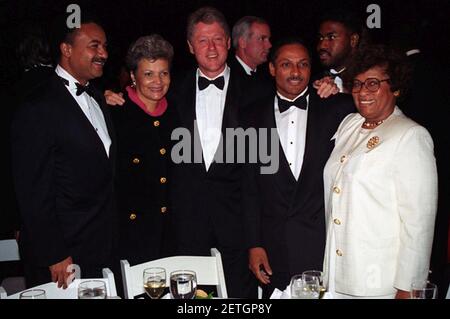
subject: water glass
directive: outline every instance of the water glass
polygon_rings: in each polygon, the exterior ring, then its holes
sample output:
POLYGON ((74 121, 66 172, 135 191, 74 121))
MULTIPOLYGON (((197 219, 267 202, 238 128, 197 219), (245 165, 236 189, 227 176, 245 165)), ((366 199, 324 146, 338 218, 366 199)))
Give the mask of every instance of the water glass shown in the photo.
POLYGON ((106 299, 107 294, 106 285, 104 281, 98 280, 87 280, 79 283, 78 290, 78 299, 106 299))
POLYGON ((194 299, 195 295, 196 295, 197 285, 196 272, 189 270, 180 270, 170 273, 170 291, 172 299, 194 299))
POLYGON ((148 268, 143 270, 143 282, 144 288, 148 296, 152 299, 156 299, 160 298, 164 291, 166 284, 166 272, 164 268, 156 267, 148 268))
POLYGON ((437 297, 437 286, 434 284, 424 280, 419 280, 421 281, 414 281, 411 286, 411 299, 436 299, 437 297))
POLYGON ((312 276, 317 278, 319 282, 320 288, 320 294, 319 299, 323 298, 324 293, 326 292, 326 288, 323 282, 323 272, 318 270, 307 270, 309 271, 305 271, 301 274, 304 276, 312 276))
POLYGON ((27 290, 20 293, 19 298, 20 299, 46 299, 46 293, 44 289, 29 289, 31 290, 27 290))
POLYGON ((301 274, 297 274, 292 277, 290 282, 291 294, 291 299, 318 299, 320 294, 320 286, 318 278, 314 276, 305 275, 301 274))

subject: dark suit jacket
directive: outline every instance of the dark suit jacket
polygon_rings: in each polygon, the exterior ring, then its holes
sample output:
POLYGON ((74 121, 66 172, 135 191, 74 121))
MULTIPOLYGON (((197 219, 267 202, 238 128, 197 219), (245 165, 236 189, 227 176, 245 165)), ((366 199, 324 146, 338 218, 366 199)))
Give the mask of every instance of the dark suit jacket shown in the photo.
POLYGON ((101 140, 88 120, 59 77, 55 73, 43 89, 30 96, 18 111, 12 124, 12 144, 13 174, 22 222, 20 241, 21 252, 26 263, 39 267, 46 267, 61 261, 69 256, 73 257, 74 263, 87 266, 104 265, 110 260, 115 232, 115 219, 113 201, 113 160, 115 156, 115 142, 108 110, 101 103, 101 106, 112 142, 108 158, 101 140))
POLYGON ((274 85, 273 80, 270 75, 268 69, 268 65, 264 64, 257 67, 257 72, 253 75, 248 75, 242 66, 237 59, 235 54, 228 59, 227 63, 234 74, 234 76, 239 78, 242 88, 241 107, 245 107, 249 105, 262 98, 269 97, 271 96, 274 89, 274 85))
MULTIPOLYGON (((198 135, 198 130, 194 122, 196 118, 195 106, 196 100, 196 90, 195 71, 191 71, 180 81, 176 83, 171 91, 175 93, 170 99, 177 108, 181 126, 190 133, 189 141, 192 146, 190 152, 192 163, 182 163, 175 165, 174 169, 173 200, 173 217, 176 229, 175 233, 179 236, 179 251, 183 253, 210 255, 209 249, 215 245, 242 250, 244 247, 241 202, 243 190, 241 184, 242 163, 221 163, 217 161, 217 155, 207 172, 203 161, 201 145, 198 135), (199 163, 194 163, 194 142, 197 147, 199 163)), ((240 79, 231 70, 222 123, 222 132, 225 132, 226 128, 235 128, 240 126, 240 103, 239 98, 241 91, 240 79)), ((225 134, 221 145, 227 145, 225 134)), ((225 160, 227 151, 225 146, 224 157, 225 160)))
MULTIPOLYGON (((279 149, 279 170, 274 174, 260 174, 261 164, 254 165, 247 177, 253 181, 254 191, 250 194, 255 200, 255 208, 247 210, 247 233, 250 247, 265 247, 273 273, 288 273, 287 279, 294 274, 301 273, 308 269, 322 269, 323 256, 325 243, 325 220, 323 191, 323 168, 334 146, 334 141, 331 140, 341 120, 354 109, 353 103, 350 96, 340 94, 326 99, 320 99, 315 90, 310 88, 305 151, 301 172, 297 182, 292 174, 280 143, 275 144, 279 149)), ((274 109, 274 96, 255 104, 247 115, 247 125, 267 129, 276 128, 274 109)), ((286 282, 278 288, 284 289, 289 282, 286 282)))
POLYGON ((114 108, 112 113, 117 140, 116 190, 119 213, 120 239, 119 245, 120 259, 127 259, 132 265, 160 258, 166 253, 168 242, 166 224, 171 213, 171 209, 168 196, 168 189, 172 182, 170 167, 171 133, 176 124, 174 105, 169 105, 163 115, 157 117, 147 114, 126 95, 125 104, 114 108))

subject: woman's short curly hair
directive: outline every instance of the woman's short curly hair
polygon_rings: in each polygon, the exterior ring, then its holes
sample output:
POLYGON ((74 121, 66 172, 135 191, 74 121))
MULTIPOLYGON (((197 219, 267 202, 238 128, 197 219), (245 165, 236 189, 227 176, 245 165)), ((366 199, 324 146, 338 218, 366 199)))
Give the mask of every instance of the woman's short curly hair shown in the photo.
POLYGON ((386 73, 390 79, 390 90, 393 92, 398 90, 401 92, 401 96, 404 96, 411 80, 412 72, 411 66, 406 62, 406 56, 384 45, 371 45, 363 48, 354 55, 346 71, 343 75, 344 85, 351 93, 353 81, 358 75, 374 67, 380 67, 384 68, 386 73))
POLYGON ((131 45, 128 51, 126 58, 126 64, 129 70, 134 72, 137 68, 140 60, 145 59, 152 61, 159 59, 167 59, 170 65, 173 59, 174 51, 172 45, 161 36, 157 34, 152 34, 152 35, 140 37, 131 45))

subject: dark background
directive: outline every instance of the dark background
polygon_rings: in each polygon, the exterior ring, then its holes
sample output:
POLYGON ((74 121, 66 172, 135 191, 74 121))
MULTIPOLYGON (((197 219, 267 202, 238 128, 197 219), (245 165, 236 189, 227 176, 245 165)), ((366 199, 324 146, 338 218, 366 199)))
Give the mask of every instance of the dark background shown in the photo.
POLYGON ((187 49, 185 34, 186 19, 189 13, 204 5, 213 5, 224 13, 231 27, 243 15, 254 15, 264 17, 271 26, 274 41, 281 36, 296 35, 305 39, 310 45, 314 46, 317 32, 317 18, 326 9, 339 7, 348 8, 360 13, 365 20, 370 14, 365 12, 369 3, 377 3, 381 8, 381 29, 370 29, 370 35, 375 42, 388 42, 392 33, 398 31, 401 26, 406 25, 413 30, 420 30, 415 36, 423 35, 422 50, 429 52, 435 61, 443 65, 448 70, 450 24, 448 20, 450 15, 450 0, 442 0, 389 1, 383 0, 336 0, 332 1, 318 0, 257 0, 227 0, 206 1, 202 0, 139 0, 116 1, 94 0, 31 0, 0 0, 0 60, 2 64, 0 71, 0 84, 6 85, 18 77, 20 73, 15 52, 18 43, 31 24, 42 27, 50 38, 53 32, 52 20, 58 15, 65 14, 67 4, 76 3, 81 6, 81 12, 94 12, 103 22, 108 37, 110 58, 105 69, 104 79, 108 82, 112 81, 118 72, 129 44, 140 36, 152 33, 159 33, 173 44, 175 51, 174 68, 175 72, 191 65, 194 61, 187 49))

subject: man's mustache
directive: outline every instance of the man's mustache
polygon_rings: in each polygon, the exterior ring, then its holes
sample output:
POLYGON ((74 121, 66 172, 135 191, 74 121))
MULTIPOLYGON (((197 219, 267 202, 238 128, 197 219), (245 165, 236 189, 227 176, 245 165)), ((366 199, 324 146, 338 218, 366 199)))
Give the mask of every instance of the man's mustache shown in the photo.
POLYGON ((303 81, 304 79, 303 77, 297 76, 293 76, 291 77, 290 77, 286 80, 291 81, 293 80, 294 81, 303 81))
POLYGON ((107 60, 108 59, 97 57, 96 59, 95 56, 92 60, 92 62, 99 62, 103 64, 105 64, 107 60))
POLYGON ((328 54, 326 55, 331 55, 330 52, 324 49, 320 49, 319 51, 319 55, 323 53, 328 54))

